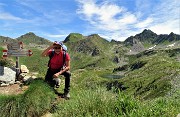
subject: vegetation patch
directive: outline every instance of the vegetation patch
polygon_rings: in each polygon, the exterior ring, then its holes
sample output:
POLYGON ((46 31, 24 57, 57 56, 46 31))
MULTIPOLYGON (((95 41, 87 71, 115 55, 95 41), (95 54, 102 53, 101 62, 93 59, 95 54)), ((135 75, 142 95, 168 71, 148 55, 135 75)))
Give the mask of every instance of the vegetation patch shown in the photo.
POLYGON ((37 117, 41 116, 44 114, 50 109, 55 98, 55 95, 51 88, 41 79, 36 79, 30 85, 27 91, 23 94, 7 96, 5 95, 0 95, 0 116, 3 117, 28 117, 26 116, 37 117))

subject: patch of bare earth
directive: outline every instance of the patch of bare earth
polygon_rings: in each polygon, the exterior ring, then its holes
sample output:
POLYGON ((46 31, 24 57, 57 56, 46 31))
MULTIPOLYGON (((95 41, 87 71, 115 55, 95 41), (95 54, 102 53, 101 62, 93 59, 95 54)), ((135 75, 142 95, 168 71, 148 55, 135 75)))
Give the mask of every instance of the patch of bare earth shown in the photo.
POLYGON ((21 94, 29 87, 25 86, 21 87, 20 86, 19 84, 12 84, 14 85, 10 85, 5 87, 0 87, 0 96, 1 94, 8 95, 14 95, 21 94))

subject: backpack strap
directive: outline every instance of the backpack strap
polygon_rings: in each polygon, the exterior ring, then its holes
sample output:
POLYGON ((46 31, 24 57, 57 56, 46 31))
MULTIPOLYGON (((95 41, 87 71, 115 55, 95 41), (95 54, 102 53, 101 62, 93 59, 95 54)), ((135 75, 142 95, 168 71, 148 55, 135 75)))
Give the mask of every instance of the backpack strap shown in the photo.
POLYGON ((62 69, 66 66, 66 62, 65 64, 66 58, 66 51, 63 51, 63 65, 62 69))
MULTIPOLYGON (((62 68, 64 68, 66 65, 65 61, 66 59, 66 51, 63 51, 63 64, 62 68)), ((50 62, 53 57, 55 53, 53 50, 49 56, 48 67, 50 67, 50 62)))

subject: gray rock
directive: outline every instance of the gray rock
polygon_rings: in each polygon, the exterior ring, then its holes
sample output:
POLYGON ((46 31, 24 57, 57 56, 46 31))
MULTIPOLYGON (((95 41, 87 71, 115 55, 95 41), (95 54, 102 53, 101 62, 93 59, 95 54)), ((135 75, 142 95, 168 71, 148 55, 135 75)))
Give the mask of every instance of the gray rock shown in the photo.
POLYGON ((16 74, 17 73, 10 68, 2 66, 0 66, 0 81, 8 82, 13 81, 15 82, 16 74))
POLYGON ((9 84, 12 85, 16 82, 13 81, 10 81, 9 84))
POLYGON ((28 74, 26 73, 21 73, 18 77, 19 82, 20 81, 24 79, 24 77, 28 74))
POLYGON ((29 72, 28 68, 24 65, 21 65, 20 69, 21 73, 29 73, 29 72))
POLYGON ((21 84, 21 82, 20 81, 16 81, 15 84, 21 84))
POLYGON ((9 84, 2 83, 0 86, 3 87, 5 87, 9 85, 9 84))

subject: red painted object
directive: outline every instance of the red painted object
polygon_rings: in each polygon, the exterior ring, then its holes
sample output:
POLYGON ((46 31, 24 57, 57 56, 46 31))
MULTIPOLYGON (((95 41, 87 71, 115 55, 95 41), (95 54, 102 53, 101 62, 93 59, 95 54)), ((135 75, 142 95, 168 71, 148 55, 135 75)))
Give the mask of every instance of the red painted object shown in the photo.
POLYGON ((3 50, 3 57, 6 58, 7 56, 7 50, 3 50))
POLYGON ((31 50, 28 50, 29 54, 30 57, 32 54, 33 54, 31 50))

